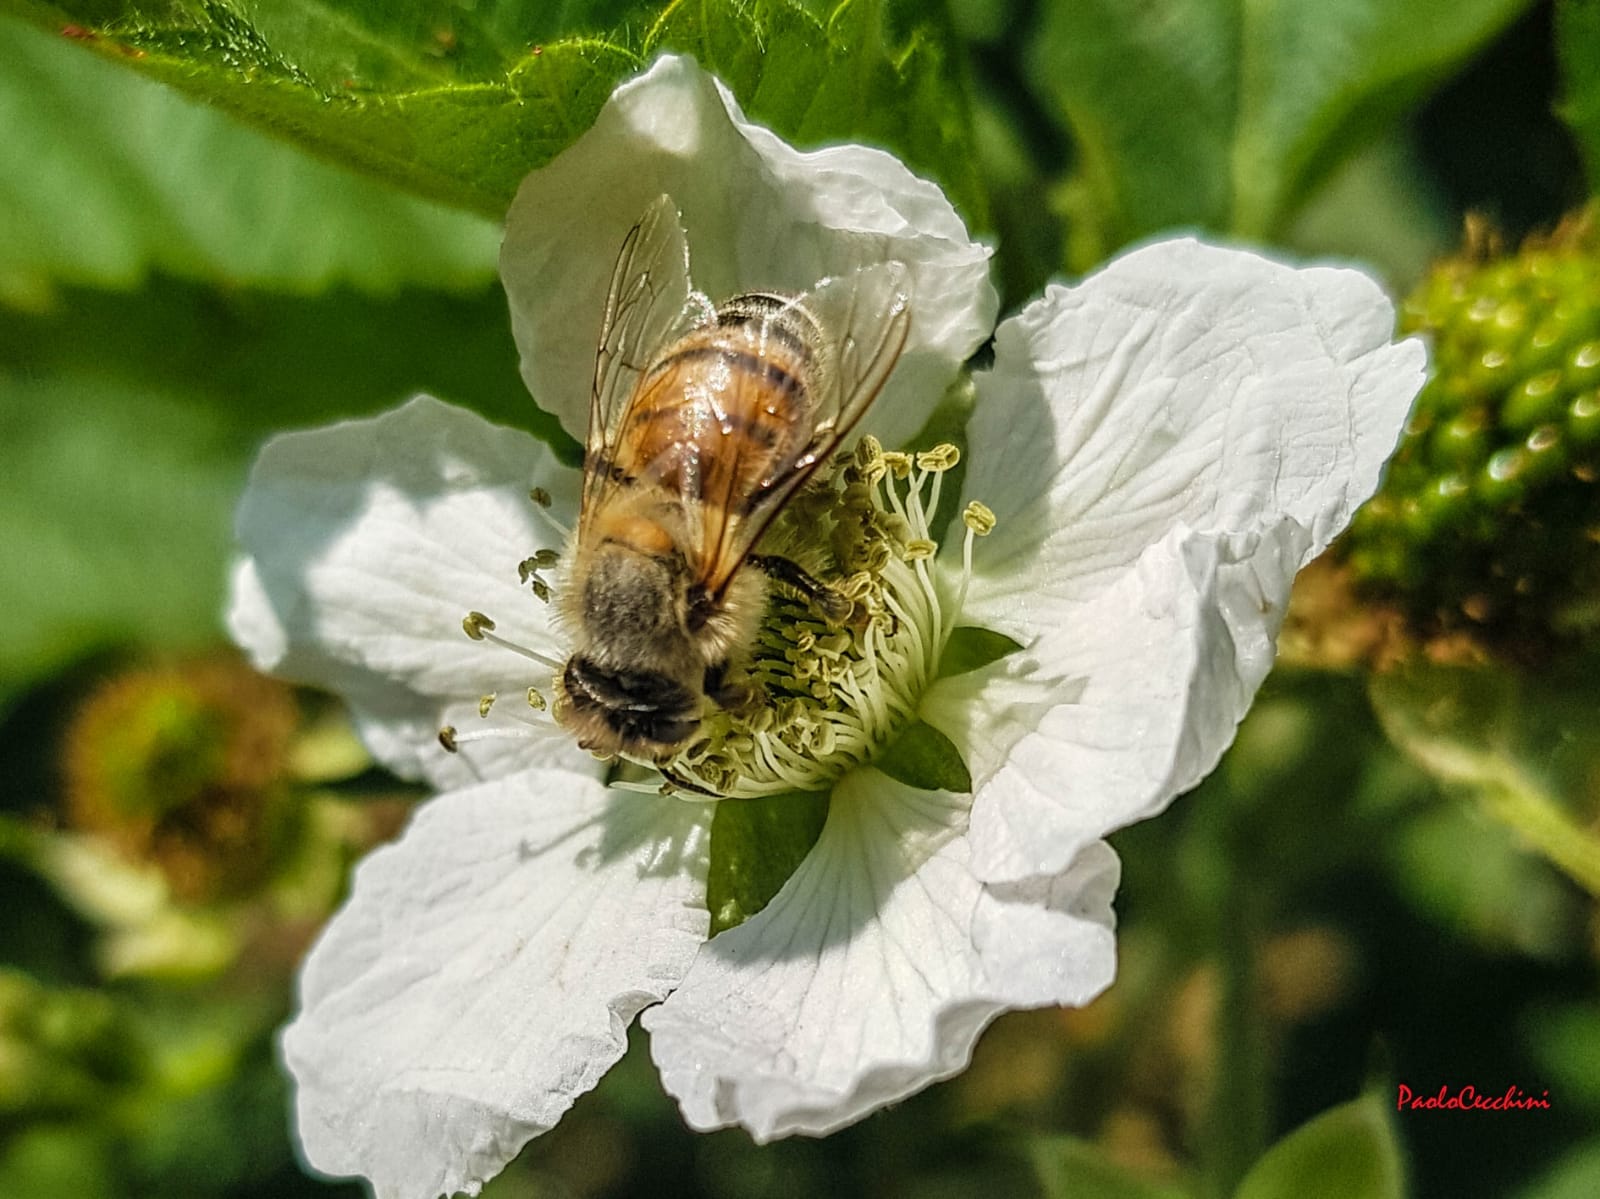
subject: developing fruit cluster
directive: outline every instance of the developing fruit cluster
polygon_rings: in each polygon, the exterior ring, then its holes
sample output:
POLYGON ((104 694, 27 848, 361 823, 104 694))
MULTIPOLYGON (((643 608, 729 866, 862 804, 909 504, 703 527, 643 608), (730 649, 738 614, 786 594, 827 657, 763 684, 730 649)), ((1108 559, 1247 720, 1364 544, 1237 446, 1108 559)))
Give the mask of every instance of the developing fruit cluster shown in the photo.
POLYGON ((1433 376, 1419 395, 1380 494, 1356 515, 1345 547, 1350 567, 1366 591, 1400 603, 1424 630, 1472 629, 1488 640, 1541 644, 1590 634, 1600 613, 1600 247, 1591 213, 1511 255, 1495 255, 1491 237, 1469 226, 1467 247, 1460 256, 1439 264, 1406 303, 1401 323, 1432 338, 1433 376))

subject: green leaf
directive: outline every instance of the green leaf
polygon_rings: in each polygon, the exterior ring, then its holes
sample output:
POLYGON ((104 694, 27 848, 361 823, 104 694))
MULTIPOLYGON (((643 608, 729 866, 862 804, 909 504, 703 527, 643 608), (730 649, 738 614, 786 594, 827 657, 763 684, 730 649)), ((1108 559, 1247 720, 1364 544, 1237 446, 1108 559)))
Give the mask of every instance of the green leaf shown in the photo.
POLYGON ((423 202, 308 157, 213 111, 8 18, 0 18, 0 116, 12 169, 0 188, 0 301, 42 307, 57 284, 132 288, 152 272, 303 293, 340 283, 380 293, 418 282, 441 288, 480 288, 494 276, 499 233, 493 223, 423 202))
POLYGON ((1574 134, 1585 162, 1591 192, 1600 192, 1600 0, 1557 0, 1555 21, 1555 40, 1562 81, 1562 96, 1557 110, 1574 134))
POLYGON ((1238 1188, 1233 1199, 1398 1199, 1405 1194, 1404 1170, 1388 1104, 1375 1092, 1321 1114, 1277 1143, 1255 1164, 1238 1188))
POLYGON ((1029 63, 1034 85, 1076 135, 1082 176, 1072 194, 1079 256, 1107 253, 1130 240, 1175 226, 1197 226, 1257 238, 1271 236, 1311 190, 1352 149, 1379 131, 1526 7, 1529 0, 1327 0, 1321 3, 1250 4, 1242 0, 1161 0, 1133 6, 1109 0, 1051 4, 1029 63))
POLYGON ((1560 1107, 1566 1111, 1586 1110, 1591 1117, 1600 1115, 1600 1006, 1590 1002, 1541 1007, 1529 1013, 1523 1023, 1523 1032, 1539 1070, 1540 1090, 1547 1085, 1560 1099, 1560 1107))
POLYGON ((1375 712, 1394 745, 1440 782, 1469 789, 1481 799, 1484 812, 1594 895, 1600 895, 1600 840, 1588 826, 1592 816, 1583 811, 1588 788, 1586 771, 1600 735, 1592 720, 1595 698, 1592 663, 1577 660, 1525 680, 1506 668, 1469 669, 1413 662, 1374 677, 1370 691, 1375 712))
POLYGON ((971 777, 958 749, 945 734, 922 721, 917 721, 906 728, 871 764, 892 778, 909 786, 925 790, 941 790, 960 793, 972 791, 971 777))
POLYGON ((258 441, 280 428, 371 414, 423 389, 542 435, 577 462, 578 448, 528 398, 517 374, 515 351, 504 332, 505 302, 497 284, 470 298, 408 293, 388 300, 340 292, 314 300, 255 293, 219 294, 164 280, 132 295, 66 291, 57 311, 0 320, 0 551, 12 567, 0 573, 0 600, 12 623, 0 646, 0 693, 103 644, 131 642, 162 649, 196 648, 218 639, 233 507, 258 441))
POLYGON ((178 4, 147 0, 72 0, 61 4, 0 0, 71 40, 342 162, 430 197, 496 217, 503 214, 524 174, 549 160, 587 128, 616 84, 666 49, 686 51, 727 82, 753 115, 795 140, 876 139, 894 146, 917 168, 943 181, 972 212, 981 216, 981 200, 968 152, 965 110, 938 38, 924 26, 913 27, 901 45, 886 42, 882 4, 861 0, 831 5, 821 17, 796 0, 700 0, 699 4, 583 3, 553 6, 498 0, 429 13, 427 6, 363 0, 271 0, 249 6, 249 16, 218 0, 178 4))
POLYGON ((736 926, 762 910, 799 866, 821 834, 829 806, 829 794, 797 792, 757 799, 726 799, 718 802, 712 823, 706 903, 711 914, 711 935, 736 926))
POLYGON ((215 639, 225 583, 232 509, 244 472, 244 453, 230 445, 225 424, 209 413, 149 390, 107 385, 81 375, 32 380, 0 376, 0 528, 4 528, 7 569, 0 573, 0 606, 8 615, 8 633, 0 642, 0 680, 23 678, 103 644, 131 639, 171 648, 196 648, 215 639))
POLYGON ((1082 1199, 1088 1195, 1098 1199, 1185 1199, 1191 1192, 1184 1188, 1148 1180, 1109 1160, 1102 1151, 1089 1142, 1071 1136, 1052 1135, 1029 1138, 1027 1148, 1046 1199, 1082 1199))
MULTIPOLYGON (((71 290, 48 312, 12 315, 0 323, 0 369, 26 378, 84 372, 121 389, 155 391, 217 409, 225 418, 238 454, 249 454, 260 436, 287 427, 371 414, 392 407, 420 390, 471 407, 500 422, 530 429, 576 465, 582 452, 552 417, 537 409, 518 376, 516 352, 506 332, 506 301, 497 282, 464 297, 406 291, 388 299, 337 291, 314 299, 247 292, 220 294, 206 288, 159 279, 136 295, 71 290)), ((0 405, 5 403, 5 378, 0 373, 0 405)))
POLYGON ((1590 1199, 1600 1192, 1600 1137, 1591 1136, 1558 1158, 1533 1181, 1515 1191, 1511 1199, 1590 1199))

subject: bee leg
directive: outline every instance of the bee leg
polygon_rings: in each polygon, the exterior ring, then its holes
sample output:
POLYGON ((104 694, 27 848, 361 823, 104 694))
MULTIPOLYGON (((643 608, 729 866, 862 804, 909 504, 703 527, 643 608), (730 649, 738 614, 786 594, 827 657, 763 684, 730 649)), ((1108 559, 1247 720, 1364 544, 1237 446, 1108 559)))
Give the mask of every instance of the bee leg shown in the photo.
POLYGON ((774 555, 751 555, 746 562, 761 570, 770 578, 791 588, 803 596, 832 624, 842 624, 848 619, 854 606, 851 600, 834 588, 818 581, 791 559, 774 555))
POLYGON ((707 667, 703 683, 703 691, 718 707, 737 714, 751 711, 760 705, 765 696, 761 689, 748 683, 731 681, 728 677, 728 663, 724 661, 707 667))

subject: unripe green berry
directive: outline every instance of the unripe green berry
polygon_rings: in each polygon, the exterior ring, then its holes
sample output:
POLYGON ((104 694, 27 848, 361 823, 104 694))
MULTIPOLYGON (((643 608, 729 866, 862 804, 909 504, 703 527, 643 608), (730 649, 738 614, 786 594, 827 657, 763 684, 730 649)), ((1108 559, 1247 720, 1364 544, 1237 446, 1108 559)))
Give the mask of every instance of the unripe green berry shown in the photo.
POLYGON ((1546 239, 1512 254, 1491 253, 1493 240, 1479 235, 1462 255, 1439 264, 1403 304, 1402 329, 1426 333, 1432 343, 1433 374, 1417 400, 1380 493, 1355 519, 1346 540, 1346 559, 1357 580, 1372 594, 1398 602, 1419 623, 1436 629, 1471 628, 1486 637, 1550 643, 1573 632, 1572 612, 1600 611, 1600 544, 1590 532, 1600 526, 1600 244, 1590 214, 1581 214, 1546 239))

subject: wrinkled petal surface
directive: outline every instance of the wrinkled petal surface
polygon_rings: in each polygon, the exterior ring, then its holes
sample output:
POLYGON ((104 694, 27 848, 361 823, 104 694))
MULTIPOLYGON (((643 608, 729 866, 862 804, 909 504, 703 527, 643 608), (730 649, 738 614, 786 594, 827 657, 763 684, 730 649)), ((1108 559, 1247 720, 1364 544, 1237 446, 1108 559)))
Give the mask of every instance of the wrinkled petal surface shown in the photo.
POLYGON ((1374 488, 1425 373, 1420 342, 1391 343, 1393 308, 1370 278, 1350 269, 1292 269, 1248 253, 1180 239, 1134 251, 1072 289, 1055 287, 997 330, 995 365, 978 375, 966 493, 994 508, 999 525, 975 545, 973 581, 961 619, 1013 635, 1028 652, 936 687, 923 714, 964 749, 976 787, 971 823, 975 872, 988 882, 1052 873, 1106 832, 1156 812, 1212 769, 1268 671, 1293 575, 1337 534, 1374 488))
POLYGON ((890 445, 914 433, 958 367, 991 332, 999 301, 988 279, 989 248, 972 242, 961 220, 938 187, 913 175, 892 154, 852 144, 802 153, 744 117, 731 93, 688 58, 667 56, 615 92, 589 131, 551 163, 527 177, 509 214, 501 264, 526 381, 536 400, 583 439, 606 289, 623 239, 652 199, 666 191, 683 212, 694 284, 717 302, 747 290, 802 291, 824 277, 893 258, 911 268, 913 322, 906 353, 869 419, 890 445))
POLYGON ((296 1107, 302 1152, 315 1168, 334 1175, 361 1174, 371 1179, 378 1199, 425 1199, 463 1189, 475 1194, 533 1136, 546 1129, 624 1053, 626 1028, 639 1010, 665 996, 688 968, 710 925, 703 894, 709 808, 630 793, 607 792, 594 778, 568 772, 536 769, 440 797, 420 809, 401 842, 370 855, 356 871, 352 898, 325 931, 301 975, 301 1011, 283 1035, 282 1051, 297 1084, 296 1107))
POLYGON ((868 768, 849 775, 837 786, 821 838, 800 869, 762 912, 706 944, 678 991, 643 1017, 663 1079, 697 1130, 740 1124, 761 1141, 797 1132, 823 1134, 964 1068, 980 1030, 998 1013, 1010 1008, 1087 1002, 1110 982, 1115 967, 1111 903, 1119 866, 1110 848, 1097 843, 1057 876, 986 888, 972 875, 963 830, 967 797, 912 789, 868 768))
POLYGON ((1040 636, 1031 647, 978 671, 943 680, 926 695, 921 715, 958 745, 973 777, 975 791, 970 831, 974 874, 987 881, 1020 879, 1059 870, 1099 837, 1155 813, 1211 772, 1271 666, 1293 574, 1310 534, 1287 519, 1268 533, 1202 536, 1180 527, 1150 549, 1110 587, 1079 607, 1072 623, 1040 636))
POLYGON ((479 725, 478 697, 502 691, 507 705, 524 704, 529 685, 549 696, 551 668, 465 636, 461 620, 473 609, 494 617, 500 634, 557 658, 562 651, 549 625, 549 608, 518 583, 517 564, 539 548, 559 548, 561 535, 540 517, 527 492, 536 483, 552 493, 559 518, 570 522, 576 510, 577 473, 558 464, 547 447, 527 434, 490 424, 474 414, 423 396, 381 416, 273 438, 259 455, 237 513, 236 532, 245 557, 235 568, 228 620, 233 636, 262 671, 341 693, 352 706, 369 749, 392 770, 444 786, 459 785, 540 761, 578 764, 586 759, 548 720, 533 729, 536 738, 492 740, 464 746, 460 755, 446 754, 436 740, 441 724, 479 725))
POLYGON ((969 429, 970 463, 965 492, 994 508, 999 527, 978 543, 966 618, 1023 640, 1074 619, 1072 606, 1110 585, 1150 546, 1180 523, 1199 533, 1247 532, 1290 517, 1310 531, 1307 558, 1320 552, 1373 490, 1425 373, 1425 351, 1418 340, 1392 344, 1393 308, 1376 284, 1358 271, 1329 268, 1294 269, 1249 253, 1178 239, 1135 250, 1073 288, 1055 286, 997 330, 994 368, 977 374, 978 404, 969 429))

